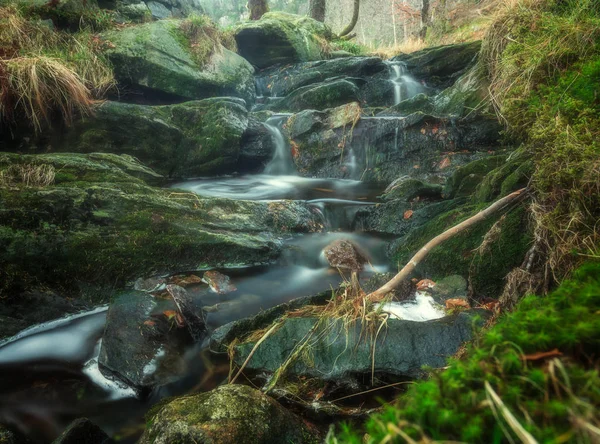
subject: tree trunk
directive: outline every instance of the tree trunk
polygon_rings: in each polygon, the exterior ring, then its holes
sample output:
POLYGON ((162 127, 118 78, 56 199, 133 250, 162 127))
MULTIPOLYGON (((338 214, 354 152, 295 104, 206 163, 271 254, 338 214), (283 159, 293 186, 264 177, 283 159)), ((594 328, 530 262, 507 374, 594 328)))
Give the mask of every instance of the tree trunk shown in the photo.
POLYGON ((250 12, 250 20, 259 20, 265 13, 269 11, 268 3, 267 0, 248 0, 247 6, 250 12))
POLYGON ((427 255, 432 249, 461 232, 482 221, 494 214, 504 209, 510 204, 517 202, 527 196, 527 189, 524 188, 514 192, 497 201, 486 209, 481 211, 475 215, 442 233, 431 240, 417 252, 399 273, 387 283, 372 293, 366 296, 370 301, 381 301, 386 295, 399 286, 403 281, 407 279, 417 266, 427 255))
POLYGON ((349 25, 339 34, 339 38, 347 35, 350 34, 356 25, 358 21, 360 8, 360 0, 354 0, 354 5, 353 16, 349 25))
POLYGON ((309 13, 310 17, 320 22, 324 22, 326 13, 326 0, 310 0, 309 9, 309 13))
POLYGON ((421 12, 421 29, 419 33, 420 38, 424 41, 426 37, 428 27, 430 23, 430 0, 423 0, 421 12))

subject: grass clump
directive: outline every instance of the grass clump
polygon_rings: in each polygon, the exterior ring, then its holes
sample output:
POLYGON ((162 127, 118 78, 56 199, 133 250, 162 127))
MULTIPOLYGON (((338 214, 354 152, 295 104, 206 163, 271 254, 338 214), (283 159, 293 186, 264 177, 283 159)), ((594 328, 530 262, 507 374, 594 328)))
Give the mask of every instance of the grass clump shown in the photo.
POLYGON ((177 39, 183 43, 185 47, 189 48, 192 56, 196 62, 200 67, 204 67, 208 62, 213 54, 220 51, 222 47, 236 52, 237 48, 233 32, 227 31, 222 29, 211 20, 208 16, 202 15, 193 15, 182 21, 175 31, 177 39))
POLYGON ((351 41, 338 39, 340 40, 334 40, 330 42, 331 50, 337 50, 346 51, 354 55, 359 56, 366 55, 369 51, 367 47, 358 43, 351 41))
POLYGON ((490 93, 498 114, 505 123, 509 133, 521 140, 534 162, 533 184, 538 196, 534 211, 537 226, 536 235, 548 254, 548 264, 558 282, 589 256, 597 257, 600 240, 600 226, 596 223, 600 217, 600 80, 600 2, 596 0, 521 0, 514 7, 504 11, 491 27, 485 40, 482 54, 491 80, 490 93))
POLYGON ((528 435, 541 442, 595 442, 599 437, 600 419, 597 412, 600 401, 600 377, 597 370, 600 345, 600 324, 596 316, 600 308, 600 265, 596 262, 581 268, 558 289, 547 297, 530 296, 522 300, 515 311, 500 318, 498 323, 467 349, 467 359, 450 361, 449 370, 434 374, 430 380, 414 384, 396 405, 386 407, 384 412, 371 417, 366 424, 366 438, 346 424, 336 438, 329 442, 365 443, 388 442, 432 442, 428 439, 483 443, 502 442, 518 442, 520 437, 528 435))
POLYGON ((97 41, 91 34, 83 32, 72 34, 56 31, 39 22, 27 20, 15 7, 1 7, 0 12, 0 122, 11 123, 24 119, 38 131, 58 113, 68 125, 76 114, 89 114, 96 99, 114 85, 113 73, 108 63, 100 54, 97 41))

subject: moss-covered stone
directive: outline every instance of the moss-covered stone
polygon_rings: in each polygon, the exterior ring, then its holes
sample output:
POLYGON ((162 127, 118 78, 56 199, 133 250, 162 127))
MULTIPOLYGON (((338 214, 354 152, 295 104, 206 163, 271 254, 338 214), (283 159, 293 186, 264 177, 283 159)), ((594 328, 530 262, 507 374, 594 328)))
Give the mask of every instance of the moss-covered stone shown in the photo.
POLYGON ((463 197, 470 196, 490 171, 504 164, 507 156, 505 155, 498 155, 476 160, 458 168, 448 179, 445 185, 443 195, 447 198, 463 197))
POLYGON ((341 105, 359 101, 359 88, 353 83, 346 80, 337 80, 330 82, 326 82, 299 88, 295 90, 288 96, 282 100, 270 106, 269 109, 280 111, 285 111, 296 112, 308 109, 322 110, 337 107, 341 105))
POLYGON ((241 24, 236 31, 236 39, 240 54, 258 68, 264 68, 278 64, 319 60, 328 58, 327 41, 333 39, 333 32, 324 24, 305 16, 301 16, 279 12, 269 12, 257 21, 251 21, 241 24))
POLYGON ((83 286, 110 287, 124 285, 128 280, 145 275, 216 266, 246 265, 269 262, 278 257, 280 247, 278 235, 286 232, 314 230, 320 226, 315 216, 303 202, 286 202, 268 203, 207 198, 203 199, 189 193, 151 188, 141 179, 128 175, 124 167, 88 156, 68 154, 29 156, 1 154, 0 171, 12 164, 52 164, 57 172, 55 184, 43 187, 27 187, 22 183, 0 188, 0 253, 2 294, 8 296, 33 287, 44 286, 79 294, 83 286))
POLYGON ((478 202, 489 202, 500 196, 506 195, 513 191, 527 186, 533 174, 534 168, 533 161, 530 155, 522 149, 519 149, 510 156, 505 163, 500 165, 488 174, 478 186, 473 199, 478 202))
POLYGON ((263 443, 268 444, 291 443, 304 444, 321 442, 320 436, 297 417, 286 410, 274 400, 259 391, 243 385, 224 385, 212 391, 196 395, 188 396, 173 400, 161 408, 156 414, 149 418, 147 428, 140 441, 141 444, 190 442, 220 444, 236 443, 245 444, 263 443))
POLYGON ((165 20, 128 27, 103 33, 101 37, 105 44, 106 54, 114 66, 115 75, 120 82, 138 87, 148 88, 187 99, 198 99, 217 96, 233 96, 242 98, 250 103, 254 100, 255 92, 253 75, 254 69, 246 60, 226 48, 220 43, 204 35, 193 45, 208 45, 212 47, 203 61, 196 58, 192 49, 192 43, 181 30, 182 21, 172 20, 165 20))
MULTIPOLYGON (((520 265, 530 245, 532 238, 528 224, 528 218, 524 207, 520 206, 503 216, 496 217, 480 223, 468 230, 450 238, 441 245, 432 250, 418 266, 416 270, 419 275, 435 280, 451 275, 459 275, 470 278, 472 289, 476 296, 499 297, 505 277, 512 268, 520 265), (481 247, 486 235, 490 236, 487 240, 487 246, 481 247), (490 233, 490 229, 497 223, 495 230, 490 233)), ((391 250, 394 259, 400 264, 405 264, 426 243, 449 228, 480 211, 482 207, 465 203, 434 218, 422 226, 415 229, 404 237, 393 243, 391 250)))
POLYGON ((248 114, 240 99, 213 98, 174 105, 152 106, 107 102, 98 107, 94 115, 79 121, 71 128, 55 133, 52 145, 59 151, 93 153, 101 152, 133 155, 152 168, 167 176, 181 178, 238 171, 246 166, 240 162, 242 139, 248 125, 248 114))

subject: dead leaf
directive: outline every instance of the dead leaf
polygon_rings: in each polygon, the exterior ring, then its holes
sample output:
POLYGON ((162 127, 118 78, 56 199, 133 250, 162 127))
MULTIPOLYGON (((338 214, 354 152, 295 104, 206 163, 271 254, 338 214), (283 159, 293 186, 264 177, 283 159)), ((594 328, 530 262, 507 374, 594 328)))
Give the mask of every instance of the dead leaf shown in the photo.
POLYGON ((156 323, 154 321, 150 320, 146 320, 143 324, 147 326, 148 326, 152 327, 156 325, 156 323))
POLYGON ((168 319, 170 320, 176 317, 177 316, 177 312, 174 310, 165 310, 163 313, 167 318, 168 319))
POLYGON ((421 132, 421 134, 425 135, 426 133, 426 129, 424 128, 422 128, 420 132, 421 132))
POLYGON ((451 161, 449 157, 445 157, 438 165, 439 169, 443 169, 447 168, 451 165, 451 161))
POLYGON ((423 291, 434 287, 436 284, 435 282, 429 279, 423 279, 416 284, 416 287, 418 291, 423 291))
POLYGON ((552 358, 559 357, 563 355, 559 350, 555 348, 555 349, 545 352, 539 352, 527 355, 522 356, 522 359, 528 361, 535 361, 552 358))
POLYGON ((471 308, 469 302, 463 299, 459 298, 454 298, 456 299, 450 299, 446 300, 446 309, 464 308, 469 309, 471 308))
POLYGON ((404 212, 404 216, 403 216, 405 220, 406 220, 410 219, 413 215, 413 210, 408 210, 404 212))
POLYGON ((196 285, 202 283, 202 279, 199 277, 195 275, 191 275, 187 276, 183 275, 185 276, 176 276, 172 278, 171 282, 176 285, 183 287, 188 287, 192 285, 196 285))

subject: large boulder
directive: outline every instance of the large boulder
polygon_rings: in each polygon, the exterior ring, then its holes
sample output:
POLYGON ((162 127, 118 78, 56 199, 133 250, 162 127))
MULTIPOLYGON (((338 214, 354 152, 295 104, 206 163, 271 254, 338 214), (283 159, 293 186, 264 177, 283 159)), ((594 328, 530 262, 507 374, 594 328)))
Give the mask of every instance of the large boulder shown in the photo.
POLYGON ((109 436, 95 424, 87 418, 81 418, 72 422, 52 444, 77 444, 81 443, 92 444, 102 444, 111 442, 109 436))
POLYGON ((107 102, 98 107, 94 115, 81 120, 65 131, 56 132, 52 146, 59 151, 90 153, 101 152, 132 155, 165 176, 183 178, 224 173, 259 171, 271 156, 274 148, 263 124, 254 120, 250 128, 247 112, 241 100, 232 98, 212 98, 174 105, 152 106, 107 102))
POLYGON ((279 12, 269 12, 257 21, 251 21, 244 23, 237 28, 235 36, 240 54, 256 67, 264 68, 278 64, 313 61, 327 58, 327 41, 333 37, 331 30, 324 24, 305 16, 301 16, 279 12))
POLYGON ((462 43, 428 48, 411 53, 398 55, 391 60, 405 64, 408 71, 411 75, 418 79, 426 82, 433 87, 441 89, 452 85, 461 74, 473 63, 481 48, 481 41, 462 43))
POLYGON ((276 205, 265 202, 238 201, 216 198, 201 198, 190 193, 154 188, 139 177, 150 177, 151 183, 157 175, 130 157, 105 154, 67 154, 23 155, 1 153, 0 158, 0 172, 3 176, 3 185, 0 189, 0 291, 3 296, 17 295, 22 290, 36 286, 52 287, 79 294, 90 286, 114 288, 140 276, 223 266, 248 265, 272 262, 280 253, 280 241, 285 232, 310 231, 320 226, 318 216, 303 202, 280 201, 276 205), (36 172, 38 179, 24 183, 23 172, 36 172), (139 178, 129 174, 128 170, 137 171, 139 178))
POLYGON ((364 117, 358 104, 350 104, 323 112, 311 110, 302 111, 289 118, 286 130, 296 151, 295 162, 299 172, 306 176, 347 178, 371 181, 390 182, 402 175, 425 177, 435 175, 442 180, 452 174, 456 167, 497 149, 499 144, 499 126, 496 121, 487 119, 460 119, 452 117, 439 117, 417 111, 407 116, 388 116, 364 117), (355 168, 348 168, 349 160, 353 156, 355 168))
POLYGON ((113 65, 115 75, 118 81, 131 87, 145 89, 169 95, 176 99, 199 99, 217 96, 232 96, 239 97, 250 103, 254 101, 255 91, 252 66, 240 56, 224 47, 218 39, 211 36, 215 33, 200 30, 194 34, 195 41, 185 31, 184 21, 174 20, 163 20, 105 32, 101 36, 106 48, 105 53, 113 65), (194 48, 202 48, 201 54, 194 48))
POLYGON ((305 424, 302 420, 286 410, 278 403, 261 392, 243 385, 226 385, 205 393, 188 396, 173 400, 149 417, 148 426, 139 444, 186 442, 202 444, 227 444, 232 442, 241 444, 318 443, 321 437, 305 424))
POLYGON ((359 99, 359 89, 354 83, 347 80, 340 79, 301 87, 295 90, 288 96, 268 107, 268 109, 279 111, 298 112, 306 109, 323 110, 358 101, 359 99))
POLYGON ((245 367, 246 371, 274 373, 296 352, 303 357, 292 360, 286 366, 286 375, 312 377, 330 381, 335 381, 348 376, 371 373, 417 378, 423 375, 423 366, 438 368, 446 366, 446 359, 456 353, 463 343, 472 338, 473 313, 463 313, 425 322, 402 320, 389 318, 381 335, 375 336, 376 326, 371 330, 359 320, 349 323, 344 319, 322 319, 311 317, 292 317, 282 320, 280 327, 273 332, 253 351, 256 341, 246 342, 234 346, 234 362, 238 365, 244 363, 253 350, 252 356, 245 367), (299 345, 307 343, 301 353, 298 349, 299 345))

